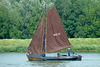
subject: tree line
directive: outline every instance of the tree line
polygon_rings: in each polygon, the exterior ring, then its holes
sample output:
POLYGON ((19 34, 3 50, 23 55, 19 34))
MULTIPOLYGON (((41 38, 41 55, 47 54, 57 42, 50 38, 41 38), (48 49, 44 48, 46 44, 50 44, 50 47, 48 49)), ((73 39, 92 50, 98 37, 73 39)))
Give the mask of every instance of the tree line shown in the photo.
MULTIPOLYGON (((56 6, 58 12, 63 25, 65 30, 68 37, 73 38, 99 38, 100 36, 100 0, 47 0, 47 11, 54 6, 56 6)), ((44 12, 45 0, 0 0, 0 39, 3 39, 8 38, 6 39, 14 38, 18 39, 19 38, 21 39, 32 38, 41 19, 44 14, 44 12)))

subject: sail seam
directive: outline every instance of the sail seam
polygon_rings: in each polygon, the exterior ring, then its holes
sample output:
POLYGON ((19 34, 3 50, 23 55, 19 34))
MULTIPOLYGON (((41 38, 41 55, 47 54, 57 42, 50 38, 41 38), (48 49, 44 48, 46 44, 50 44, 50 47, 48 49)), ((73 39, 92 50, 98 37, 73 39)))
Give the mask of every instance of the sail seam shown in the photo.
MULTIPOLYGON (((53 22, 49 23, 51 24, 51 28, 54 34, 53 28, 51 23, 53 22)), ((48 46, 52 49, 50 46, 50 45, 48 46)), ((51 19, 50 15, 49 18, 51 19)))

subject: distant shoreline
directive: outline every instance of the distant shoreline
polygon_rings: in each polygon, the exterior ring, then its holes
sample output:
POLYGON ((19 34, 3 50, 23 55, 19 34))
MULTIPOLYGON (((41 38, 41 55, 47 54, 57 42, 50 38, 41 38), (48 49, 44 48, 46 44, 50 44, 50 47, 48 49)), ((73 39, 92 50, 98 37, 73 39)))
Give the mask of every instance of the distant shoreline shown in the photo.
MULTIPOLYGON (((92 50, 73 50, 76 52, 100 52, 100 51, 92 50)), ((1 52, 27 52, 25 51, 0 51, 1 52)), ((66 50, 62 50, 60 51, 56 51, 59 52, 67 52, 67 50, 65 51, 66 50)), ((71 52, 72 52, 72 51, 71 50, 71 52)), ((56 53, 56 52, 55 51, 55 53, 56 53)))
MULTIPOLYGON (((100 52, 100 38, 69 38, 69 40, 71 44, 73 47, 71 47, 71 50, 74 50, 76 52, 100 52)), ((27 49, 31 41, 31 39, 0 39, 0 52, 25 52, 27 49)), ((67 48, 59 51, 57 52, 67 52, 67 48)))

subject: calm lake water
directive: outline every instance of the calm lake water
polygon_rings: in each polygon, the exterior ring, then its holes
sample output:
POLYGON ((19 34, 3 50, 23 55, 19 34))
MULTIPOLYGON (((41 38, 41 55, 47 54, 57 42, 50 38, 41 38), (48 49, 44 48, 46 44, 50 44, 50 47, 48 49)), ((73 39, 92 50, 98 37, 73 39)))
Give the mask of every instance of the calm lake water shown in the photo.
POLYGON ((92 53, 88 52, 90 53, 87 52, 85 53, 76 53, 82 55, 82 61, 28 61, 27 57, 26 57, 25 53, 0 53, 0 67, 100 67, 100 53, 92 53))

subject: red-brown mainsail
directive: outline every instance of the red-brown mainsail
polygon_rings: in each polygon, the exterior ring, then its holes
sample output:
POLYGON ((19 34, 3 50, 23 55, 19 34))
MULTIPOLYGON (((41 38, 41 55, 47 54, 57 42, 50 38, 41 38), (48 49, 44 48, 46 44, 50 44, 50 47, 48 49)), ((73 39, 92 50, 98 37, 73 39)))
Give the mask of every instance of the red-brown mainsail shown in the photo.
MULTIPOLYGON (((47 25, 46 29, 47 27, 46 36, 46 51, 49 52, 53 52, 66 48, 71 46, 71 45, 68 39, 63 27, 58 13, 55 6, 49 10, 47 14, 47 25)), ((44 45, 44 16, 41 21, 35 34, 33 37, 31 42, 27 50, 28 51, 34 53, 40 54, 44 54, 44 48, 45 50, 44 45)))
POLYGON ((33 37, 31 42, 27 50, 28 52, 40 54, 44 54, 44 16, 43 16, 41 21, 38 27, 36 32, 33 37))
POLYGON ((55 6, 52 8, 51 8, 47 14, 47 34, 46 38, 47 36, 46 41, 47 45, 46 45, 48 53, 49 52, 53 52, 66 48, 71 46, 71 44, 70 44, 66 34, 63 27, 58 13, 55 6))

